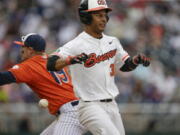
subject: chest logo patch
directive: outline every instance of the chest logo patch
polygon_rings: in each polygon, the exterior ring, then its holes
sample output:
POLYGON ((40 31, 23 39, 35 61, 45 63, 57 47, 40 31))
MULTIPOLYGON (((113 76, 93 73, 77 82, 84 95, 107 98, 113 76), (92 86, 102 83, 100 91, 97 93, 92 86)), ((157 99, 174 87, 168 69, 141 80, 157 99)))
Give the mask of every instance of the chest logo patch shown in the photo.
POLYGON ((117 49, 113 49, 115 50, 112 50, 104 54, 100 55, 98 55, 98 56, 94 53, 89 54, 89 58, 88 59, 84 64, 85 67, 89 67, 88 68, 93 66, 98 63, 102 62, 106 60, 110 60, 109 59, 114 57, 116 53, 117 49))

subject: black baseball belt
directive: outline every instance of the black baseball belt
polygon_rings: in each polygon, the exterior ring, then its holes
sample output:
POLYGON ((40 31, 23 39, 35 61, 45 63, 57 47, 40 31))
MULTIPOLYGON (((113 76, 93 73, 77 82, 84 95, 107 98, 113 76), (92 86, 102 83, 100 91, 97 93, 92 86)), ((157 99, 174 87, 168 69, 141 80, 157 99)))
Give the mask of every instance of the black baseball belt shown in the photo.
MULTIPOLYGON (((101 100, 96 100, 94 101, 105 102, 112 102, 114 100, 112 99, 103 99, 101 100)), ((86 102, 93 102, 91 101, 83 101, 86 102)))

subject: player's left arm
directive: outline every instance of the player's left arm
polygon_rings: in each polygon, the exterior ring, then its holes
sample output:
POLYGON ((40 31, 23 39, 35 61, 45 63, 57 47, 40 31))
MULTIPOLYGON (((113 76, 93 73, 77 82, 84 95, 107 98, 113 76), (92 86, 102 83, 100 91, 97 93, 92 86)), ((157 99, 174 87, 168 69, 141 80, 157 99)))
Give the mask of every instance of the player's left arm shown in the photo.
POLYGON ((143 54, 139 54, 137 55, 136 55, 133 57, 132 58, 130 57, 126 59, 123 65, 120 69, 120 70, 124 72, 128 72, 133 70, 137 68, 136 67, 140 64, 141 64, 146 67, 150 65, 150 58, 147 57, 143 54))
POLYGON ((146 67, 150 65, 150 58, 146 57, 144 54, 140 54, 133 56, 135 57, 130 57, 128 53, 124 50, 121 44, 118 39, 114 39, 115 44, 116 42, 117 48, 116 61, 117 61, 121 60, 124 64, 121 66, 120 71, 124 72, 128 72, 133 70, 137 68, 136 67, 140 64, 141 64, 146 67))
POLYGON ((16 80, 14 76, 11 72, 7 71, 3 72, 0 72, 0 86, 3 85, 13 83, 17 82, 16 81, 16 80))

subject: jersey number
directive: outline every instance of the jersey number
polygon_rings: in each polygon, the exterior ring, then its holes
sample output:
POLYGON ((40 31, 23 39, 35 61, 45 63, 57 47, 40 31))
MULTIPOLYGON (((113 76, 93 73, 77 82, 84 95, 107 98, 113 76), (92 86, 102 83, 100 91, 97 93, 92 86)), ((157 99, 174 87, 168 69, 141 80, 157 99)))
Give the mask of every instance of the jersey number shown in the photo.
POLYGON ((115 75, 115 68, 114 64, 111 64, 110 66, 111 70, 110 75, 113 76, 115 75))
POLYGON ((68 83, 69 81, 69 79, 67 73, 63 70, 59 70, 61 71, 54 72, 50 71, 51 74, 57 83, 61 84, 64 83, 68 83))

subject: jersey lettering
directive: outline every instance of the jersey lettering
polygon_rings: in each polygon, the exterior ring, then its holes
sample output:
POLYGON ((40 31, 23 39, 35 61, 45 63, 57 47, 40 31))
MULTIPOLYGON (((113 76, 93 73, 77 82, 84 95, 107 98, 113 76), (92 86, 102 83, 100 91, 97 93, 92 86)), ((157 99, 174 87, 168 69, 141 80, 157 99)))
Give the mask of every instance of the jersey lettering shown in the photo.
POLYGON ((96 54, 95 53, 91 53, 89 56, 88 60, 84 63, 84 66, 88 68, 93 66, 97 63, 99 63, 106 60, 110 60, 109 59, 114 57, 116 53, 117 49, 113 49, 115 50, 112 50, 104 54, 96 56, 96 54))
POLYGON ((111 69, 110 76, 114 76, 115 74, 115 66, 116 65, 112 64, 110 66, 111 69))
POLYGON ((50 71, 50 72, 53 77, 57 83, 61 84, 64 83, 68 83, 69 81, 68 76, 64 70, 61 70, 56 72, 50 71))

